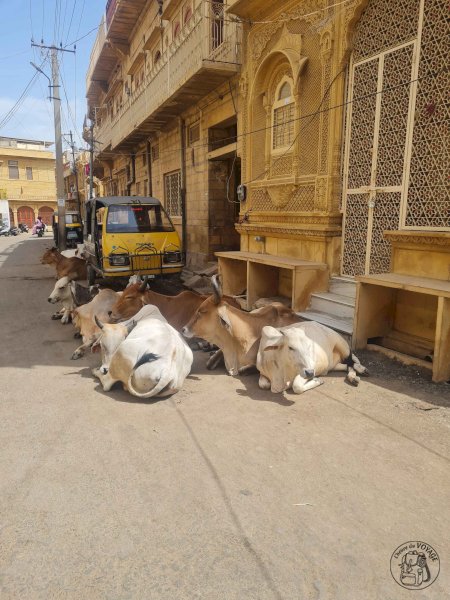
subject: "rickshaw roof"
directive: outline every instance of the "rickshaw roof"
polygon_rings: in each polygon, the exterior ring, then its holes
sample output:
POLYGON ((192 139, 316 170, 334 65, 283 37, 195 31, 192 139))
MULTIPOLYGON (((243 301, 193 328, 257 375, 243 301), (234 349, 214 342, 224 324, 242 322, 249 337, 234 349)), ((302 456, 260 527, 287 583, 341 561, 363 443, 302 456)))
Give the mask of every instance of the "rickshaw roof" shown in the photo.
POLYGON ((99 203, 105 206, 118 205, 142 205, 140 204, 150 205, 161 206, 161 202, 157 199, 152 197, 134 196, 131 197, 127 196, 109 196, 107 197, 100 197, 91 199, 86 203, 99 203))

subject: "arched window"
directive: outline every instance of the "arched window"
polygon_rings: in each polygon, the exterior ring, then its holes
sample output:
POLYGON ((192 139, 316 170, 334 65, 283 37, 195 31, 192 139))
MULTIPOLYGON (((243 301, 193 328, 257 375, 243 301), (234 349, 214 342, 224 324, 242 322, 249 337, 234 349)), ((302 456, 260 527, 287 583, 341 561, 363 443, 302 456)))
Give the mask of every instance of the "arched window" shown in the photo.
POLYGON ((275 100, 272 109, 272 151, 289 148, 294 140, 294 131, 295 105, 292 93, 292 85, 289 79, 284 78, 277 88, 275 96, 275 100))

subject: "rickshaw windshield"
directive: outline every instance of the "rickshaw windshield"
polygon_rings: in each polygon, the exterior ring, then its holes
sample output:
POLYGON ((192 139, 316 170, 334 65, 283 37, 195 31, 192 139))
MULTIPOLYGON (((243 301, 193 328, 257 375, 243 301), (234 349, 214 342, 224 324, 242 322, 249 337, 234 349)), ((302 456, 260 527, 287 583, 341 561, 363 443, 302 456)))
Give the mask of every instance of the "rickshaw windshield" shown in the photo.
POLYGON ((73 214, 66 214, 65 217, 65 223, 67 224, 71 224, 80 223, 81 221, 79 215, 73 214))
POLYGON ((111 205, 108 209, 106 228, 107 233, 141 233, 164 232, 173 232, 174 228, 163 208, 158 205, 111 205))

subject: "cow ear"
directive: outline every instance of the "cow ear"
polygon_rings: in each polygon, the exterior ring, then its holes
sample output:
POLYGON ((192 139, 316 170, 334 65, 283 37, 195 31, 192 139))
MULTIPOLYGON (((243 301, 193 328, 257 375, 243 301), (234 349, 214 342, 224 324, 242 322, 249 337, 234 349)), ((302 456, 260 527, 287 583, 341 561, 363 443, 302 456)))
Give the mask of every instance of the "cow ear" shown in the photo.
POLYGON ((220 306, 218 310, 219 318, 222 326, 230 333, 232 333, 232 326, 226 306, 220 306))
POLYGON ((271 344, 274 345, 282 343, 283 337, 283 332, 271 326, 264 326, 262 330, 262 335, 264 339, 270 341, 271 344))

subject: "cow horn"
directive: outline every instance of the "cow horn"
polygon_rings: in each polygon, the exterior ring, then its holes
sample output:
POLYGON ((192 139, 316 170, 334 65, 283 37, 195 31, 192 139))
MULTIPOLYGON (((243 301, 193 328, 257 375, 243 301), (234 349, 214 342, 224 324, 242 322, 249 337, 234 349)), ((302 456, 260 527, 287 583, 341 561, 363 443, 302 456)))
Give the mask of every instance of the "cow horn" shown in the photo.
POLYGON ((104 328, 104 324, 100 321, 96 315, 95 314, 94 318, 96 325, 102 330, 104 328))
POLYGON ((146 289, 148 281, 148 277, 147 274, 144 278, 142 283, 140 287, 139 288, 139 292, 144 292, 146 289))
POLYGON ((212 287, 213 287, 214 301, 215 304, 219 304, 221 302, 222 296, 222 292, 219 275, 213 275, 211 279, 212 287))

